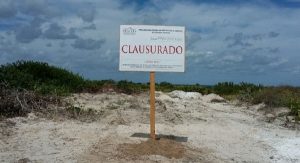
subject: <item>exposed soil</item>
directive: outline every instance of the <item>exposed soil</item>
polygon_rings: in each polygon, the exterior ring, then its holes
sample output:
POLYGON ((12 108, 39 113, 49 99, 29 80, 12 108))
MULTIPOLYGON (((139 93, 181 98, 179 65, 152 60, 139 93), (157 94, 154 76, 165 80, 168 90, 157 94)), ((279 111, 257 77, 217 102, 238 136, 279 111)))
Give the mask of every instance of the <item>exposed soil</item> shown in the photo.
POLYGON ((118 146, 118 150, 120 153, 121 157, 124 157, 137 158, 141 156, 148 155, 160 155, 166 157, 170 159, 174 158, 176 159, 183 158, 185 154, 186 150, 183 144, 177 142, 173 140, 166 139, 162 139, 156 140, 148 139, 147 141, 143 141, 139 143, 135 144, 129 143, 121 144, 118 146))
POLYGON ((119 93, 76 94, 64 100, 72 103, 79 108, 96 111, 97 116, 93 121, 83 122, 78 120, 55 118, 45 119, 30 113, 27 117, 13 118, 0 122, 0 162, 131 162, 289 162, 293 163, 300 162, 300 132, 295 124, 287 124, 284 116, 271 118, 261 111, 263 105, 249 106, 237 105, 227 102, 217 95, 212 94, 204 96, 198 93, 175 91, 168 93, 156 92, 156 135, 161 135, 161 139, 153 142, 146 137, 149 132, 149 98, 147 93, 136 95, 127 95, 119 93), (288 126, 295 125, 291 129, 284 126, 288 126))

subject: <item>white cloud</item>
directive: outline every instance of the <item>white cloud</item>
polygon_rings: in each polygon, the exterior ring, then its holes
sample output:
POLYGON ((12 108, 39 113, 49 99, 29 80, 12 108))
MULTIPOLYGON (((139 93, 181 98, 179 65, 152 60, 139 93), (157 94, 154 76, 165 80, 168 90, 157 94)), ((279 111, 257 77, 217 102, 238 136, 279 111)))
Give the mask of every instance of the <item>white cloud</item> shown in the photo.
MULTIPOLYGON (((27 54, 25 58, 40 59, 70 68, 81 73, 86 73, 90 67, 102 66, 111 72, 113 67, 117 73, 118 50, 119 38, 119 25, 124 24, 147 24, 180 25, 186 26, 187 32, 187 65, 193 67, 198 67, 194 71, 206 70, 207 69, 218 71, 234 73, 240 71, 247 73, 277 72, 282 70, 288 73, 296 72, 295 64, 290 61, 300 60, 299 52, 300 47, 296 44, 300 42, 300 22, 299 20, 300 10, 296 8, 279 8, 267 3, 268 7, 248 4, 242 5, 224 5, 201 3, 195 3, 179 1, 173 2, 168 2, 160 0, 155 0, 149 1, 154 6, 145 6, 137 9, 138 4, 128 5, 124 5, 122 1, 93 0, 65 0, 61 1, 57 0, 52 1, 38 0, 26 0, 19 3, 18 7, 21 13, 28 16, 45 18, 40 28, 44 34, 52 24, 56 24, 63 29, 62 34, 55 36, 66 36, 72 30, 73 34, 79 37, 78 40, 95 40, 93 41, 84 41, 85 47, 89 47, 88 42, 98 43, 95 41, 105 39, 105 42, 101 42, 101 47, 94 45, 89 50, 79 49, 72 46, 76 44, 76 39, 63 40, 63 47, 61 37, 54 40, 50 38, 31 35, 25 37, 31 40, 26 44, 27 54), (91 12, 82 11, 81 8, 87 9, 91 9, 91 12), (91 30, 84 28, 89 26, 94 26, 91 30), (234 35, 241 33, 240 38, 234 35), (234 42, 238 46, 232 46, 234 42), (33 53, 31 57, 29 53, 33 53)), ((0 50, 5 50, 5 54, 0 55, 1 61, 12 61, 18 59, 24 58, 22 50, 19 43, 13 40, 11 47, 17 47, 12 51, 8 48, 0 45, 0 50), (5 55, 10 52, 15 56, 5 55)), ((30 22, 25 22, 25 24, 20 24, 27 27, 30 22)), ((96 75, 98 70, 93 70, 96 75)))

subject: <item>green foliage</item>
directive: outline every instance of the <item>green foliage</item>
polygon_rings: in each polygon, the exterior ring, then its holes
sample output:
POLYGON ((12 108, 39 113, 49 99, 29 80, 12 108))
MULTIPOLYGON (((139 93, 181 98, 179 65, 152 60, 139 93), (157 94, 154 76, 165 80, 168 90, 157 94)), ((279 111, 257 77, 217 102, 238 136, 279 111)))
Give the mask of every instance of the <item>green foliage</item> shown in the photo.
POLYGON ((216 94, 222 95, 226 95, 243 94, 247 94, 255 92, 264 87, 260 85, 256 85, 249 83, 245 83, 243 82, 239 84, 235 84, 232 82, 223 82, 221 83, 216 84, 218 85, 213 86, 213 89, 216 94))
POLYGON ((296 98, 292 99, 291 98, 289 105, 290 110, 291 108, 291 114, 295 115, 299 118, 297 119, 300 120, 300 99, 294 99, 296 98))
MULTIPOLYGON (((90 80, 86 80, 80 76, 64 69, 48 65, 47 63, 31 61, 18 61, 14 63, 3 65, 0 68, 0 83, 4 83, 10 88, 18 90, 26 89, 27 90, 32 90, 41 94, 69 95, 69 93, 80 92, 90 92, 94 93, 100 91, 112 90, 128 94, 139 93, 144 92, 149 90, 149 83, 135 83, 130 81, 122 80, 118 82, 111 80, 104 80, 100 81, 90 80)), ((202 86, 198 84, 190 85, 176 85, 166 82, 162 82, 156 85, 156 90, 158 91, 169 92, 175 90, 180 90, 188 92, 198 92, 204 94, 215 93, 224 96, 224 97, 237 98, 242 101, 255 104, 260 103, 264 103, 270 107, 280 107, 282 106, 290 108, 293 115, 299 115, 300 101, 300 89, 298 88, 286 86, 276 87, 264 87, 261 85, 256 85, 249 83, 243 83, 236 84, 232 82, 225 82, 219 83, 214 86, 202 86)))
POLYGON ((237 84, 236 86, 233 82, 222 82, 224 83, 219 83, 213 87, 215 93, 216 93, 220 95, 226 95, 233 94, 237 94, 239 90, 237 89, 239 88, 237 84))
POLYGON ((252 101, 254 104, 263 103, 271 107, 277 107, 284 106, 288 107, 290 102, 292 99, 296 99, 300 97, 300 94, 299 89, 291 87, 267 87, 257 92, 253 95, 253 101, 252 101))
POLYGON ((175 85, 172 84, 167 82, 161 82, 160 84, 156 84, 156 89, 160 91, 167 92, 169 92, 175 89, 175 85))
POLYGON ((218 94, 223 96, 228 99, 236 98, 240 100, 241 101, 253 104, 257 104, 262 103, 266 104, 267 107, 287 107, 291 109, 291 114, 299 117, 300 119, 300 89, 295 87, 288 86, 272 87, 264 87, 261 85, 256 85, 248 83, 245 83, 235 84, 232 82, 226 82, 222 83, 218 83, 217 85, 213 86, 213 91, 218 94))
POLYGON ((111 80, 104 80, 100 81, 92 80, 86 80, 85 83, 83 90, 83 92, 88 92, 95 93, 102 89, 104 87, 108 85, 112 85, 116 83, 115 82, 111 80))
POLYGON ((82 90, 85 85, 85 81, 82 77, 77 74, 75 74, 64 69, 48 65, 47 63, 30 61, 18 61, 11 64, 2 65, 0 68, 0 82, 8 83, 9 87, 16 88, 20 89, 21 88, 29 90, 34 90, 40 93, 45 94, 58 94, 63 95, 68 93, 82 90))
POLYGON ((140 93, 145 91, 149 89, 148 85, 140 83, 134 83, 130 81, 122 80, 117 83, 117 88, 122 92, 128 94, 136 93, 140 93))
POLYGON ((267 106, 272 107, 287 107, 291 109, 291 114, 299 117, 300 116, 299 111, 300 113, 300 89, 295 87, 286 86, 282 86, 280 87, 267 87, 257 92, 253 95, 253 98, 252 103, 256 104, 261 103, 265 103, 267 106))

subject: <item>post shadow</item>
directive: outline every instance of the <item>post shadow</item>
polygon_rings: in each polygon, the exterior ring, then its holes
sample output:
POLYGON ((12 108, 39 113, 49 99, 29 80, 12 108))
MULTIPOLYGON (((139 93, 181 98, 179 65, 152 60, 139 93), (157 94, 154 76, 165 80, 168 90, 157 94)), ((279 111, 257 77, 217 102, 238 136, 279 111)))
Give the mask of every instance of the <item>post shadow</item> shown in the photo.
MULTIPOLYGON (((179 142, 186 142, 188 141, 188 137, 183 137, 179 136, 171 135, 158 134, 157 136, 156 134, 156 139, 158 139, 158 140, 162 138, 167 139, 173 140, 179 142)), ((151 134, 145 133, 135 133, 131 135, 131 137, 146 138, 151 138, 150 135, 151 134)))

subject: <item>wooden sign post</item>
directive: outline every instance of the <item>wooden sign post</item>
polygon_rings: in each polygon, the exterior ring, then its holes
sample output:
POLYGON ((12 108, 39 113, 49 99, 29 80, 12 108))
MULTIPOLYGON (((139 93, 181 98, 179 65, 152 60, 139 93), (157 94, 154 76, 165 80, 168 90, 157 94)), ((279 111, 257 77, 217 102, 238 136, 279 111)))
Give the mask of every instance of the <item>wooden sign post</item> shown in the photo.
POLYGON ((155 132, 155 72, 185 72, 185 27, 181 26, 166 26, 144 25, 120 25, 120 44, 119 67, 119 71, 137 71, 150 72, 150 137, 154 140, 156 139, 155 132))
POLYGON ((150 72, 150 137, 154 140, 156 139, 155 132, 155 72, 150 72))

